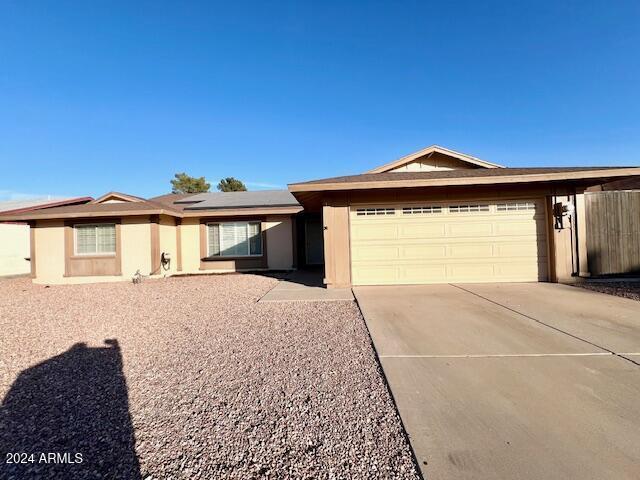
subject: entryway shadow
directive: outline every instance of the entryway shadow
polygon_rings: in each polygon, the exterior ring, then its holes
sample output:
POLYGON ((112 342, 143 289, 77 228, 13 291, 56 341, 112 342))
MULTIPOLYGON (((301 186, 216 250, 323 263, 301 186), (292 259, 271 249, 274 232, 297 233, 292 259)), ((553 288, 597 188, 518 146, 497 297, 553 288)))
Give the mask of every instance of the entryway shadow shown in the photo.
POLYGON ((122 368, 122 355, 116 339, 105 341, 106 347, 91 348, 80 342, 65 352, 21 372, 3 400, 0 411, 0 478, 16 479, 141 479, 139 464, 135 451, 135 438, 131 420, 126 382, 122 368), (21 453, 25 455, 6 457, 13 453, 21 453), (26 463, 7 463, 9 459, 26 463))
POLYGON ((255 272, 255 274, 279 279, 293 285, 297 285, 311 287, 325 288, 323 281, 324 271, 323 267, 305 267, 297 270, 285 272, 255 272))

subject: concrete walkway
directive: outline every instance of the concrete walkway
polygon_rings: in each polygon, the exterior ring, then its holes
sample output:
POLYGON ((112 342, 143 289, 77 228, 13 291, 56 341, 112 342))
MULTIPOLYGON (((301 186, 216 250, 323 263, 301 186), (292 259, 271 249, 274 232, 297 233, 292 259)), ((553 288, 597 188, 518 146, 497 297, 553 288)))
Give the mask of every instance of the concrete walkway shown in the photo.
POLYGON ((306 271, 302 270, 289 273, 279 281, 278 285, 268 292, 259 302, 280 302, 303 301, 353 301, 354 299, 351 289, 329 289, 325 288, 322 282, 322 272, 316 271, 306 271))
POLYGON ((391 287, 354 287, 354 291, 362 311, 422 472, 428 479, 605 479, 640 479, 640 302, 567 286, 541 283, 535 284, 438 285, 391 287))

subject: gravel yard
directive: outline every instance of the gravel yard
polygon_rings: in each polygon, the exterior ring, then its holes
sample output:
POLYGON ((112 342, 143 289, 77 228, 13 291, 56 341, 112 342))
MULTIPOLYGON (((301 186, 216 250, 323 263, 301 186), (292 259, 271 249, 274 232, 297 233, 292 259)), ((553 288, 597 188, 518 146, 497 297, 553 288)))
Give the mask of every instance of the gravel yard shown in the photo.
POLYGON ((594 282, 591 281, 583 283, 577 285, 583 288, 608 294, 628 298, 635 300, 640 300, 640 282, 627 282, 623 281, 609 282, 594 282))
POLYGON ((125 479, 208 478, 418 478, 400 421, 380 373, 362 317, 353 302, 255 303, 277 283, 271 278, 247 274, 148 280, 138 286, 130 283, 44 287, 23 279, 0 281, 0 454, 0 478, 120 478, 125 479), (26 460, 26 464, 6 464, 8 451, 32 454, 11 460, 26 460))

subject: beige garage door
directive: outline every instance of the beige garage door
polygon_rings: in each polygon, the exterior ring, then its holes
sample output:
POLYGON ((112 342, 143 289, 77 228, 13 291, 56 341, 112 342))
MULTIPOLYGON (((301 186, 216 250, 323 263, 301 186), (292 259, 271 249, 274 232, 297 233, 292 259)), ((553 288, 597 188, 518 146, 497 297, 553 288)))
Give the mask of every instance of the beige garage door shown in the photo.
POLYGON ((414 284, 457 282, 487 282, 542 281, 547 279, 548 273, 544 201, 539 199, 491 202, 457 202, 392 205, 353 206, 350 213, 351 236, 352 281, 354 285, 414 284))

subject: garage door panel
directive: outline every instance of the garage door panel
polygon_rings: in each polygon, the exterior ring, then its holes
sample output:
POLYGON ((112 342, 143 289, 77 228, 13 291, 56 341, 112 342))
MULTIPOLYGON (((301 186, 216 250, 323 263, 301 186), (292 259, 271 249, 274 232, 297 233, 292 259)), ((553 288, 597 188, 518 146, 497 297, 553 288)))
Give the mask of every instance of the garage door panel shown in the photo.
POLYGON ((402 248, 400 249, 402 259, 428 259, 435 258, 439 259, 447 256, 447 247, 444 245, 415 245, 402 248))
POLYGON ((505 257, 509 258, 516 257, 546 257, 546 242, 535 243, 529 242, 522 242, 516 243, 495 244, 493 250, 493 257, 505 257))
POLYGON ((437 238, 443 237, 446 233, 446 223, 423 223, 415 222, 417 223, 405 224, 400 224, 399 229, 399 239, 404 239, 437 238))
POLYGON ((353 283, 362 285, 375 283, 376 284, 393 284, 398 283, 398 267, 390 265, 388 266, 362 266, 353 272, 353 283))
POLYGON ((494 278, 494 267, 493 263, 474 263, 466 262, 458 264, 450 263, 447 266, 447 276, 449 281, 464 281, 464 279, 487 278, 494 278))
POLYGON ((535 221, 532 220, 528 221, 510 221, 496 222, 496 235, 518 235, 529 234, 536 235, 539 228, 539 224, 535 221))
POLYGON ((400 247, 396 246, 386 246, 374 245, 372 246, 364 246, 354 249, 352 256, 354 261, 365 260, 376 260, 382 258, 389 260, 400 259, 400 247))
POLYGON ((525 262, 512 262, 508 263, 495 265, 495 274, 497 277, 510 279, 512 281, 544 281, 547 277, 547 264, 542 262, 535 265, 525 262))
POLYGON ((493 246, 490 242, 485 244, 468 244, 450 245, 449 247, 450 257, 455 258, 466 258, 489 257, 493 257, 493 246))
POLYGON ((493 224, 489 222, 480 223, 472 222, 457 222, 448 225, 448 237, 465 237, 488 236, 493 235, 493 224))
POLYGON ((442 264, 437 264, 433 265, 408 265, 401 268, 399 277, 402 283, 412 284, 413 283, 423 283, 425 278, 429 278, 433 282, 445 282, 447 277, 446 270, 446 265, 442 264))
POLYGON ((395 240, 397 237, 397 226, 393 224, 375 224, 371 225, 365 224, 357 224, 352 227, 353 240, 378 240, 391 239, 395 240))
POLYGON ((375 206, 384 208, 384 215, 357 216, 352 212, 351 221, 352 276, 354 285, 439 283, 455 282, 539 281, 547 279, 547 246, 544 208, 542 200, 521 200, 510 202, 502 200, 498 203, 484 203, 481 212, 454 206, 450 208, 443 201, 437 207, 420 207, 401 205, 375 206), (505 204, 511 209, 516 205, 522 210, 505 210, 505 204), (521 202, 530 202, 524 208, 521 202))

